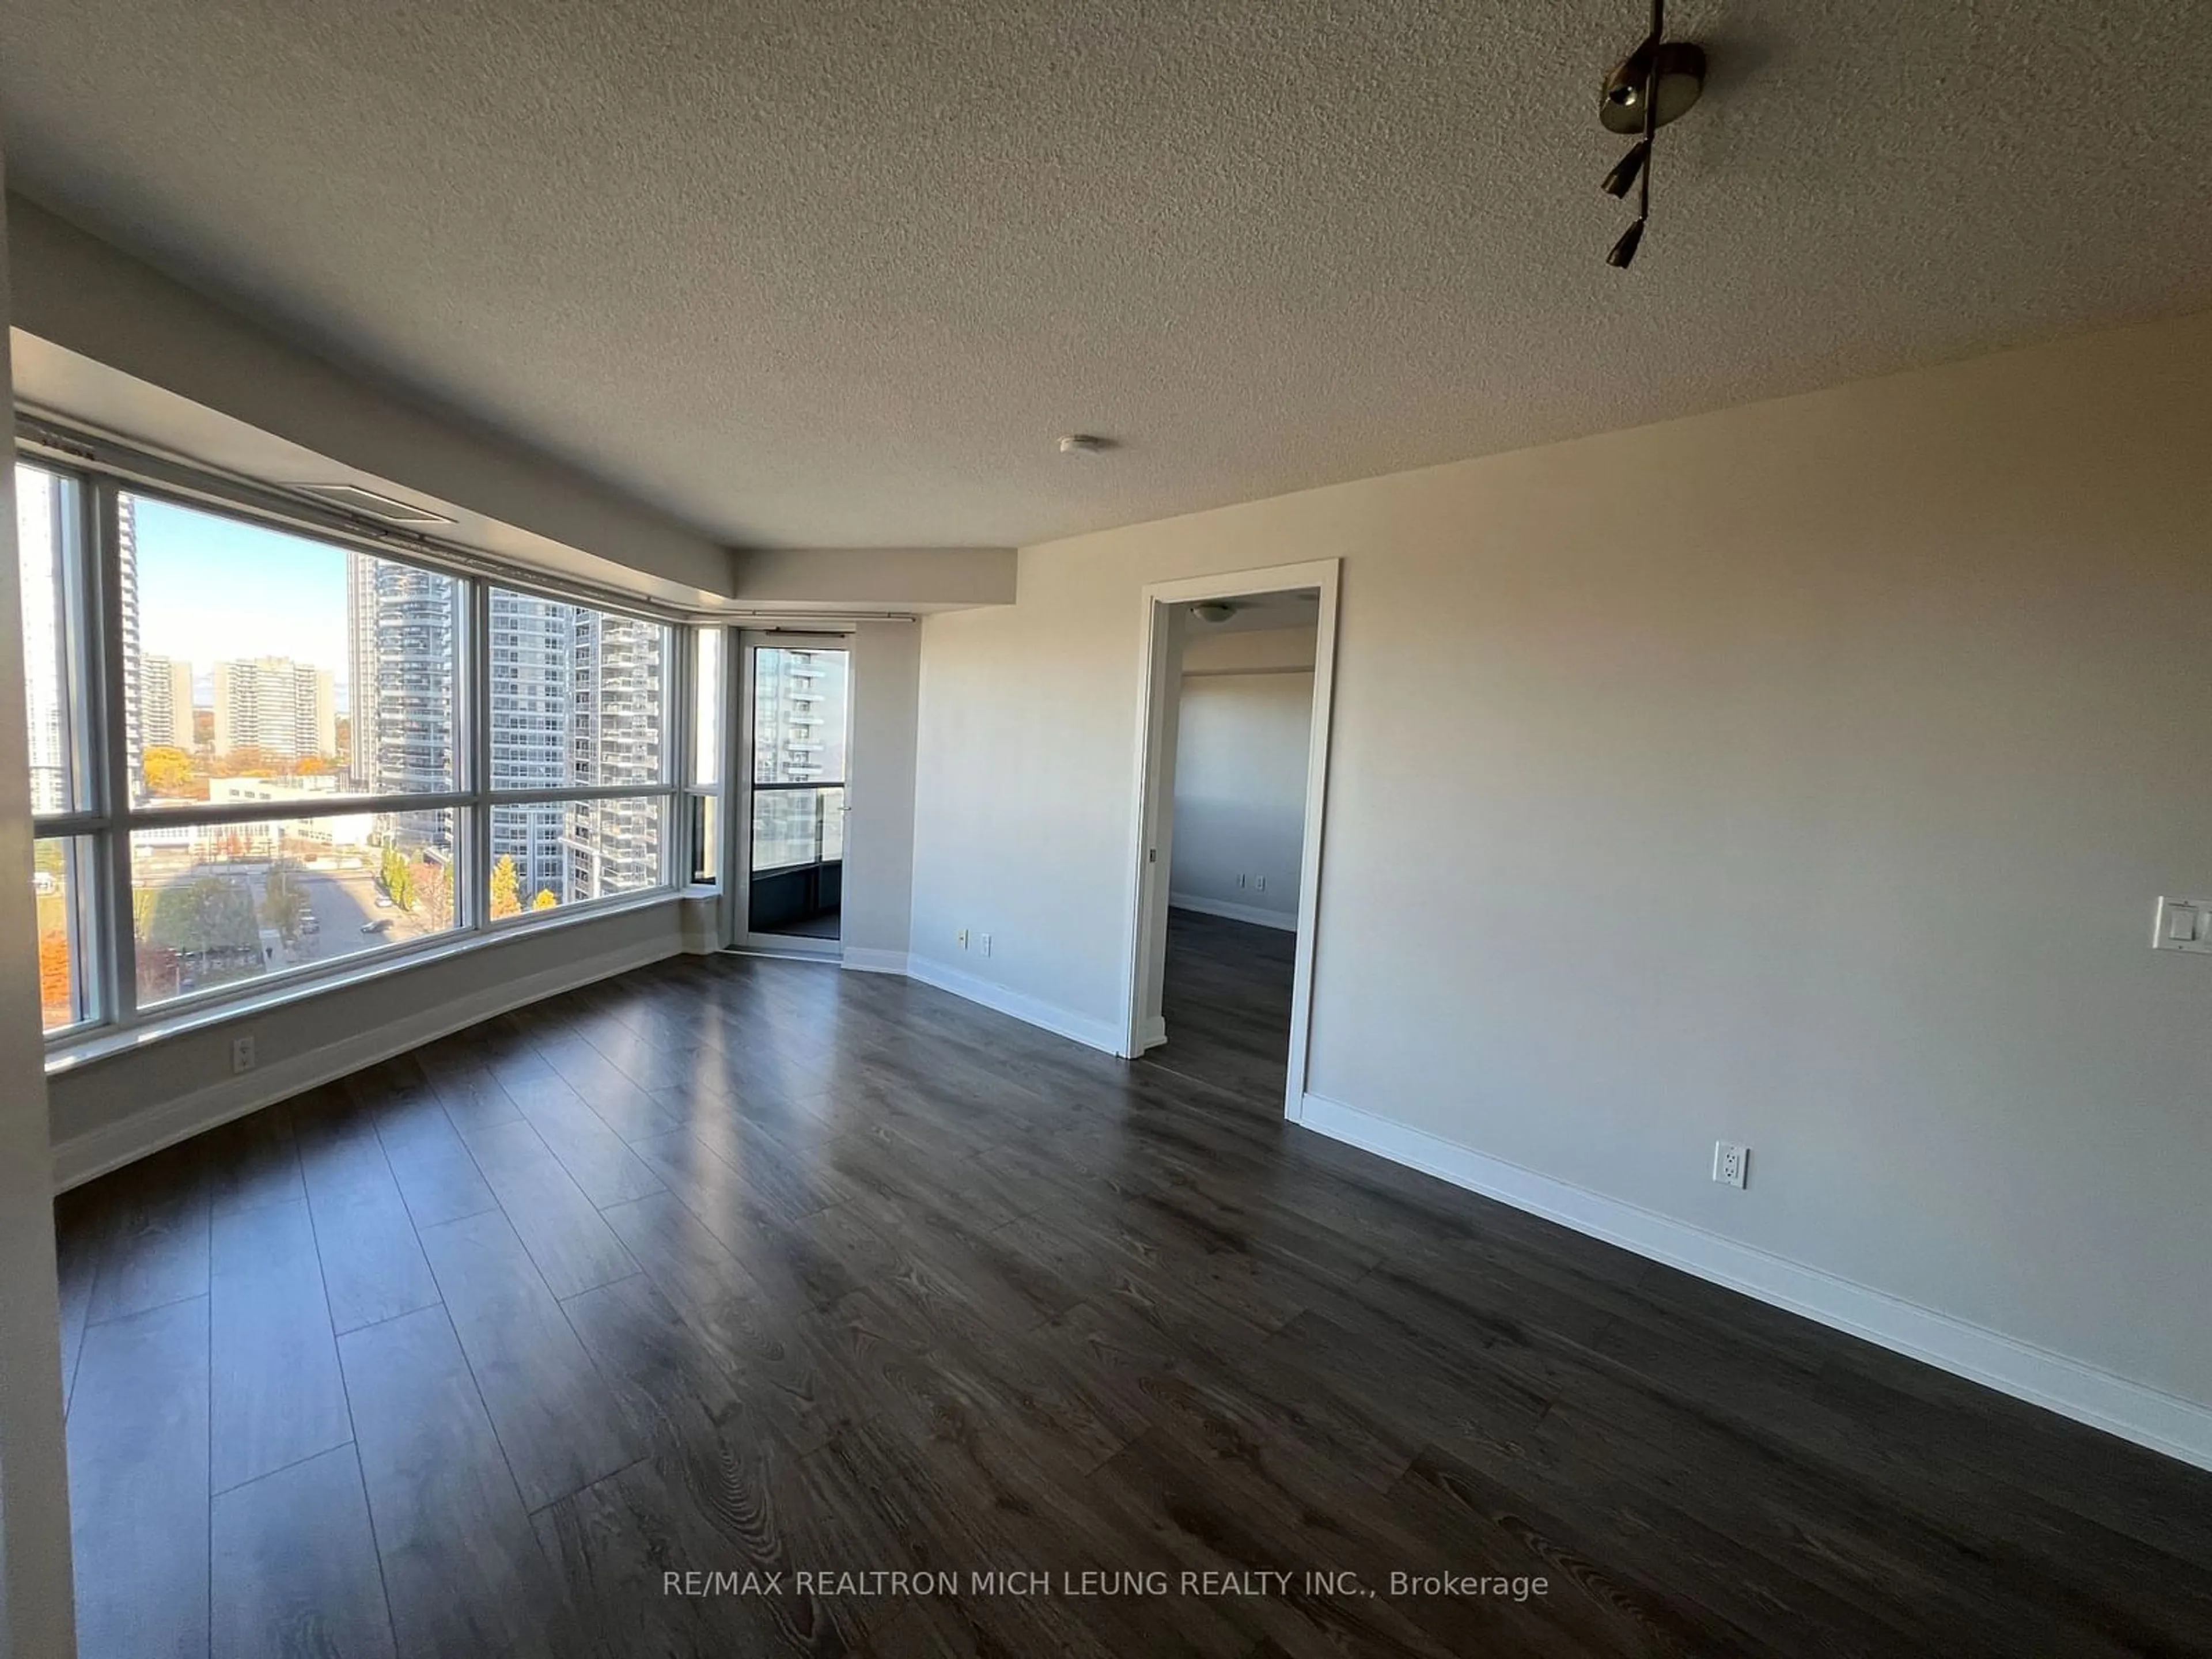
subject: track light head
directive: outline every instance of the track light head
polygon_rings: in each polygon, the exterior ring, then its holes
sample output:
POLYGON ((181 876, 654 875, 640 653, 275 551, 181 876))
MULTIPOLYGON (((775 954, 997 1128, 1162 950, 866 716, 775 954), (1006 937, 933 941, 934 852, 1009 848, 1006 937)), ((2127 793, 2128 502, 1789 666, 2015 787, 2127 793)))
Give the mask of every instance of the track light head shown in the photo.
POLYGON ((1645 221, 1639 217, 1629 226, 1607 254, 1607 263, 1613 268, 1625 270, 1630 266, 1637 254, 1644 227, 1645 221))
POLYGON ((1601 186, 1606 193, 1616 198, 1624 198, 1633 186, 1650 155, 1650 141, 1644 140, 1639 142, 1623 155, 1605 177, 1601 186))
POLYGON ((1601 88, 1599 113, 1601 125, 1608 131, 1626 136, 1645 131, 1647 87, 1652 90, 1652 125, 1666 125, 1686 113, 1699 100, 1706 74, 1706 60, 1702 48, 1687 42, 1656 43, 1649 40, 1610 71, 1601 88))

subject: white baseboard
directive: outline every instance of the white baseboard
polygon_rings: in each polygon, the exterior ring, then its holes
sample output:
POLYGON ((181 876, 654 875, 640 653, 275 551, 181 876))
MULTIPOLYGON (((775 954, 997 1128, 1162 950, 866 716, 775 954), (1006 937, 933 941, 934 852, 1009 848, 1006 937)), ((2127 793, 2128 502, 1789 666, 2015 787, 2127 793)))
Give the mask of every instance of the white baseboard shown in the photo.
POLYGON ((909 977, 1109 1054, 1121 1054, 1123 1033, 1110 1022, 1094 1019, 910 953, 906 970, 909 977))
POLYGON ((2200 1468, 2212 1470, 2212 1409, 1673 1218, 1563 1182, 1325 1097, 1307 1093, 1297 1120, 1310 1129, 1757 1298, 2200 1468))
POLYGON ((857 971, 904 975, 908 973, 908 953, 905 951, 848 946, 842 952, 842 961, 843 968, 857 971))
POLYGON ((1167 1031, 1164 1016, 1152 1016, 1141 1027, 1138 1048, 1139 1054, 1166 1043, 1167 1031))
POLYGON ((127 1118, 58 1142, 52 1149, 56 1190, 65 1190, 215 1127, 503 1012, 684 952, 680 939, 646 940, 487 987, 481 991, 367 1031, 353 1032, 317 1049, 283 1059, 240 1077, 224 1079, 127 1118))
POLYGON ((1169 902, 1170 909, 1182 909, 1295 933, 1298 923, 1296 910, 1285 912, 1170 892, 1169 902))

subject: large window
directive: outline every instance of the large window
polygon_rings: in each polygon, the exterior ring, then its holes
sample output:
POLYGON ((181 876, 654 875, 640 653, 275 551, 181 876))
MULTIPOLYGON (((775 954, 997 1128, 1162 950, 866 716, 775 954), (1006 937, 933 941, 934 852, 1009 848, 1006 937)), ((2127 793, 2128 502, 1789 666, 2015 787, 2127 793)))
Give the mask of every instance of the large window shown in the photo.
POLYGON ((490 582, 127 483, 101 472, 25 461, 15 468, 40 962, 46 1028, 63 1038, 295 980, 303 985, 362 958, 401 957, 493 923, 667 887, 677 781, 670 752, 684 635, 654 618, 490 582))
POLYGON ((489 660, 488 732, 492 803, 485 908, 495 921, 661 886, 669 883, 666 828, 671 770, 669 732, 672 631, 663 623, 542 595, 493 586, 486 596, 489 660))

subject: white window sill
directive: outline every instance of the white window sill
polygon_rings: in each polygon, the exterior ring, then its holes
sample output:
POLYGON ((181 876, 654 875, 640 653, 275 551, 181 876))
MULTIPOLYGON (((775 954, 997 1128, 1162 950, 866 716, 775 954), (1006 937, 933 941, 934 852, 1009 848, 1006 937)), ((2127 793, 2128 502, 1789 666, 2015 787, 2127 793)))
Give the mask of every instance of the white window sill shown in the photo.
POLYGON ((123 1030, 97 1030, 48 1048, 44 1067, 49 1078, 184 1034, 265 1013, 272 1009, 325 996, 519 938, 560 932, 610 917, 712 896, 715 889, 658 889, 643 895, 567 908, 552 915, 505 920, 483 931, 469 930, 392 957, 383 957, 302 982, 279 983, 260 991, 154 1016, 123 1030))

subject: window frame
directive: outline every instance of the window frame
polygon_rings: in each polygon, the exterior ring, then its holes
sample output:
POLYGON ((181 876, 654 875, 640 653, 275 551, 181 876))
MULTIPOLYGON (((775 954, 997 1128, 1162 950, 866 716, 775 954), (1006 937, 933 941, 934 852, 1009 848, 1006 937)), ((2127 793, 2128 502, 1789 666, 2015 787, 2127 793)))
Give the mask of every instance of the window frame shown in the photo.
POLYGON ((728 817, 726 801, 732 762, 733 659, 738 653, 737 630, 725 619, 696 620, 681 629, 685 707, 678 743, 682 758, 675 775, 679 781, 680 823, 672 827, 678 842, 678 884, 699 891, 722 890, 725 884, 722 851, 728 817), (706 666, 702 645, 710 635, 718 641, 716 671, 720 684, 712 689, 717 712, 712 757, 702 754, 703 738, 697 718, 706 666), (712 777, 698 781, 702 764, 711 762, 712 777))
POLYGON ((256 1012, 327 988, 541 927, 675 897, 689 750, 690 613, 512 567, 483 555, 296 501, 256 485, 21 416, 12 460, 75 483, 78 506, 59 580, 61 667, 74 811, 33 815, 33 839, 73 842, 71 972, 84 1018, 44 1033, 50 1068, 58 1059, 174 1024, 203 1024, 232 1005, 256 1012), (267 801, 138 805, 130 769, 118 504, 125 493, 436 573, 460 584, 452 790, 409 794, 338 793, 315 801, 318 814, 455 812, 453 926, 435 934, 368 948, 142 1006, 138 998, 130 849, 134 831, 258 822, 284 815, 267 801), (491 790, 489 592, 494 586, 647 623, 663 629, 660 769, 656 781, 521 791, 491 790), (658 799, 663 819, 652 884, 495 921, 489 915, 491 810, 495 804, 598 799, 658 799))

